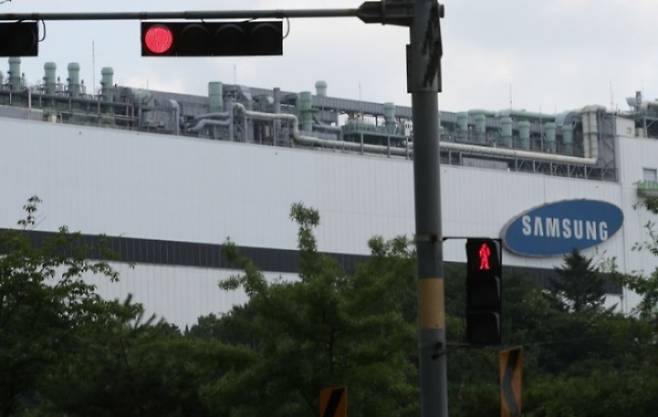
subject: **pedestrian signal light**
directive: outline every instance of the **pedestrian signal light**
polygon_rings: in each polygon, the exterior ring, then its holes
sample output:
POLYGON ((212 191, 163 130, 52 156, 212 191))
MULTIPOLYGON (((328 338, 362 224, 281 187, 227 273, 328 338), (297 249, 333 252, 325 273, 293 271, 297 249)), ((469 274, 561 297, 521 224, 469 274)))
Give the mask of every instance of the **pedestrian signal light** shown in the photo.
POLYGON ((7 57, 14 57, 37 56, 38 50, 39 32, 37 22, 8 22, 6 23, 0 23, 0 56, 7 57))
POLYGON ((487 271, 491 269, 490 262, 491 252, 491 248, 488 242, 484 242, 480 247, 478 254, 480 259, 479 270, 483 271, 487 271))
POLYGON ((468 239, 466 244, 467 260, 467 271, 466 288, 467 292, 466 307, 467 341, 472 344, 479 345, 493 345, 501 343, 502 284, 502 274, 501 251, 499 241, 492 239, 468 239))
POLYGON ((282 55, 282 21, 251 21, 244 22, 142 22, 141 30, 142 56, 186 56, 190 57, 217 56, 282 55))

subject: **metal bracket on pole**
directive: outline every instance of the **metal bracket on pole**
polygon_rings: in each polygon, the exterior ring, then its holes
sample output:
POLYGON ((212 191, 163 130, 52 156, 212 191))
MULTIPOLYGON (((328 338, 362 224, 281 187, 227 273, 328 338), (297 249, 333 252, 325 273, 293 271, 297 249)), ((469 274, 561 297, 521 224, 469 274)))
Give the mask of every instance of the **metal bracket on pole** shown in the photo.
POLYGON ((424 242, 427 243, 436 243, 440 240, 439 239, 438 235, 434 234, 430 235, 416 235, 414 241, 414 243, 424 242))
POLYGON ((414 16, 414 1, 406 0, 384 0, 380 1, 369 1, 365 2, 358 8, 357 15, 364 23, 375 23, 388 24, 408 27, 412 25, 414 16))
POLYGON ((442 92, 442 86, 441 61, 443 54, 441 27, 440 22, 444 14, 444 7, 434 0, 428 13, 426 21, 414 22, 417 31, 419 26, 422 32, 416 32, 417 41, 407 48, 408 67, 412 76, 408 78, 408 92, 442 92))
POLYGON ((357 16, 366 23, 377 23, 411 27, 416 24, 424 27, 420 43, 407 47, 407 71, 408 79, 407 86, 408 92, 431 91, 442 92, 441 60, 443 53, 440 21, 445 15, 444 6, 438 3, 438 0, 433 0, 427 21, 419 22, 414 21, 416 14, 415 6, 416 2, 412 0, 384 0, 380 1, 366 1, 358 8, 357 16), (416 64, 418 68, 414 69, 412 63, 416 64))

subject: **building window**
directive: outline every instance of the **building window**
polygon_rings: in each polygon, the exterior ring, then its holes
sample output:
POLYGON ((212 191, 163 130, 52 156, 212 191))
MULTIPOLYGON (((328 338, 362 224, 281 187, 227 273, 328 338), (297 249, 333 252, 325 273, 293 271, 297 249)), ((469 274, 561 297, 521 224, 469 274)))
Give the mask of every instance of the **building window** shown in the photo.
POLYGON ((658 182, 657 170, 655 169, 647 168, 643 168, 643 181, 654 182, 654 183, 658 182))

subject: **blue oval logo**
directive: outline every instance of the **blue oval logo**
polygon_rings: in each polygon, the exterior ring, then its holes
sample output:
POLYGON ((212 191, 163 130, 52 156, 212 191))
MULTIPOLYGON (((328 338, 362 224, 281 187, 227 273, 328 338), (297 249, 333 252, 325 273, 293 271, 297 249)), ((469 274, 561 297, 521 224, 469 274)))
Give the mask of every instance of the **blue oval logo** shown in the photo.
POLYGON ((523 213, 511 220, 502 230, 501 236, 506 247, 509 251, 524 256, 545 257, 563 255, 575 249, 581 250, 595 246, 609 239, 623 226, 623 213, 621 209, 612 204, 602 201, 580 199, 561 201, 540 206, 523 213))

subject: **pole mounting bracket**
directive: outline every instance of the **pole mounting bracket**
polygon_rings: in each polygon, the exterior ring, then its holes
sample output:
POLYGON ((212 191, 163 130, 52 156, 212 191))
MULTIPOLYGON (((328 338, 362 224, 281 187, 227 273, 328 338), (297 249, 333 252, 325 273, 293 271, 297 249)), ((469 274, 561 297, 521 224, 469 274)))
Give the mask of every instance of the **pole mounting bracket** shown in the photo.
POLYGON ((409 27, 412 25, 414 17, 414 2, 409 0, 383 0, 379 1, 366 1, 358 8, 357 15, 364 23, 380 23, 384 25, 388 24, 409 27))
MULTIPOLYGON (((382 0, 380 1, 365 1, 357 10, 357 15, 364 23, 380 23, 384 25, 388 24, 409 27, 413 24, 415 13, 415 1, 411 0, 382 0)), ((438 18, 444 18, 444 6, 437 3, 438 9, 438 18)))

